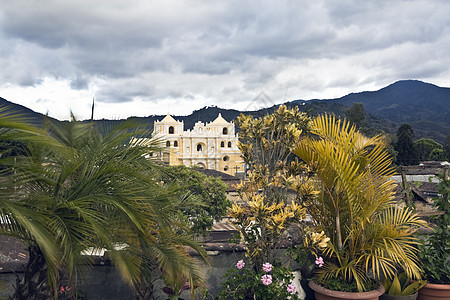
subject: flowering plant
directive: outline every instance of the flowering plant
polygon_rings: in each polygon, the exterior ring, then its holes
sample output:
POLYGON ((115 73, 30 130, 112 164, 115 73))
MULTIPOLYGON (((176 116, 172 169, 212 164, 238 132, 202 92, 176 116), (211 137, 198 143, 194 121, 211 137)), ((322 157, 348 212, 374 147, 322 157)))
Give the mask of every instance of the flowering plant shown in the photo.
POLYGON ((293 282, 294 278, 289 268, 274 266, 267 262, 263 264, 259 271, 255 271, 256 268, 249 267, 249 266, 246 267, 242 259, 236 263, 236 268, 230 269, 225 275, 227 279, 223 285, 224 287, 218 298, 220 300, 233 299, 259 299, 263 300, 282 299, 300 299, 296 293, 297 289, 293 282))
POLYGON ((330 238, 325 235, 324 231, 318 233, 311 230, 307 228, 302 244, 298 245, 294 248, 289 248, 288 255, 301 266, 300 270, 302 274, 302 278, 310 278, 312 277, 315 266, 321 267, 324 265, 324 261, 321 255, 326 248, 330 238))
POLYGON ((58 300, 72 300, 85 299, 85 297, 76 289, 72 289, 70 286, 66 285, 61 285, 58 290, 58 300))

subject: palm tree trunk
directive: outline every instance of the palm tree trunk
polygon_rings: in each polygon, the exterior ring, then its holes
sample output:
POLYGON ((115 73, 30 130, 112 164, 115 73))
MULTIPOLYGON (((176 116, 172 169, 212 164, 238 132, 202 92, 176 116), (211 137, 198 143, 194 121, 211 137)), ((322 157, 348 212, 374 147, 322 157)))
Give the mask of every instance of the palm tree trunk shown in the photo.
POLYGON ((28 248, 29 252, 29 259, 27 263, 24 268, 24 272, 21 280, 18 276, 16 282, 15 291, 11 299, 20 300, 30 300, 49 299, 51 298, 47 281, 47 265, 41 250, 39 247, 34 245, 28 248))
POLYGON ((342 251, 343 246, 342 243, 342 238, 340 222, 340 218, 339 209, 336 209, 336 226, 337 244, 339 253, 341 251, 342 251))

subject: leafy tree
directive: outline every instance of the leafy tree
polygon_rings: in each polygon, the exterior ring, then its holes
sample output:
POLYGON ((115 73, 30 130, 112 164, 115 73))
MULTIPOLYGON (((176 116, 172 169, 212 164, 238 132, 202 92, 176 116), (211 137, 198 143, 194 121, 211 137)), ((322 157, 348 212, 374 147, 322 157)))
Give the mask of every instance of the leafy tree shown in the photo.
POLYGON ((289 188, 282 183, 292 176, 300 175, 304 170, 291 151, 300 140, 301 138, 309 133, 311 119, 303 112, 299 111, 298 107, 288 109, 285 105, 281 105, 278 109, 271 114, 266 115, 260 118, 255 118, 249 115, 240 115, 237 122, 241 130, 239 134, 240 139, 239 148, 245 162, 249 167, 254 177, 252 182, 259 182, 261 190, 269 203, 279 203, 287 200, 287 189, 289 188))
POLYGON ((444 161, 446 158, 445 154, 443 149, 437 148, 435 149, 433 149, 428 158, 428 160, 435 161, 444 161))
POLYGON ((450 262, 448 259, 448 255, 450 251, 450 180, 446 180, 441 174, 438 188, 440 196, 433 199, 435 206, 439 212, 439 213, 431 217, 432 221, 435 225, 430 235, 425 239, 420 242, 422 242, 419 246, 421 259, 425 277, 430 283, 443 284, 450 284, 450 262))
POLYGON ((273 263, 275 250, 280 244, 280 238, 291 224, 298 223, 303 219, 305 211, 298 203, 302 195, 312 191, 300 180, 299 174, 305 172, 304 165, 292 158, 291 150, 309 131, 310 119, 306 114, 299 111, 297 107, 288 110, 283 104, 273 113, 260 118, 241 115, 238 119, 238 124, 241 129, 239 147, 245 162, 250 166, 249 179, 238 186, 237 189, 241 198, 247 205, 234 204, 230 212, 233 222, 239 229, 242 238, 247 248, 247 253, 256 272, 260 271, 261 266, 266 262, 273 263))
POLYGON ((20 155, 26 155, 25 150, 26 146, 22 143, 17 141, 11 140, 0 140, 0 149, 1 157, 3 158, 12 156, 12 157, 20 155))
POLYGON ((307 206, 308 212, 319 227, 331 240, 325 253, 327 257, 325 265, 318 271, 318 279, 322 282, 337 278, 356 283, 360 292, 368 286, 370 279, 367 275, 371 274, 377 279, 393 276, 400 265, 410 277, 420 277, 416 247, 417 241, 412 235, 418 226, 424 223, 408 209, 399 209, 391 202, 394 194, 394 182, 388 180, 395 172, 391 165, 391 159, 385 148, 385 142, 382 136, 367 138, 346 121, 336 120, 333 116, 323 115, 313 120, 312 131, 316 136, 305 137, 293 152, 307 163, 316 175, 314 182, 318 184, 319 193, 317 197, 311 197, 307 206))
POLYGON ((450 160, 450 132, 449 132, 445 140, 444 147, 443 146, 444 152, 445 156, 446 154, 446 158, 449 162, 450 160))
POLYGON ((356 128, 360 129, 366 126, 366 115, 365 111, 364 104, 359 102, 354 102, 356 103, 352 103, 352 106, 346 110, 346 116, 348 121, 356 126, 356 128))
POLYGON ((83 250, 106 249, 124 278, 135 288, 142 282, 145 254, 152 254, 148 257, 164 269, 163 277, 169 282, 174 282, 181 274, 191 282, 199 281, 200 277, 197 266, 186 252, 185 245, 204 253, 186 234, 180 233, 180 225, 174 216, 176 208, 171 200, 171 191, 157 183, 154 176, 157 165, 154 161, 144 158, 148 152, 156 150, 155 142, 148 143, 132 137, 148 134, 135 129, 134 124, 126 122, 111 130, 103 137, 91 123, 69 122, 56 126, 52 123, 45 129, 34 128, 12 117, 2 116, 0 120, 0 139, 24 142, 28 156, 18 156, 15 164, 6 159, 0 161, 6 168, 0 172, 2 187, 0 191, 0 218, 4 226, 0 227, 0 232, 20 239, 28 246, 29 260, 25 266, 23 279, 17 281, 14 299, 49 299, 57 296, 57 287, 66 279, 71 287, 76 285, 79 279, 80 265, 90 264, 89 256, 81 255, 83 250))
POLYGON ((431 139, 427 138, 422 138, 414 142, 414 146, 416 150, 419 161, 423 161, 430 160, 430 154, 432 153, 434 149, 443 149, 443 146, 440 144, 431 139))
POLYGON ((402 124, 397 131, 397 141, 394 145, 394 150, 397 151, 397 155, 396 160, 397 164, 402 165, 415 165, 419 163, 415 147, 413 142, 414 132, 412 128, 409 124, 402 124))
POLYGON ((209 177, 193 169, 183 166, 167 166, 162 171, 162 180, 168 183, 177 185, 176 190, 176 196, 183 202, 180 206, 180 217, 186 220, 190 225, 193 231, 197 234, 205 234, 208 229, 213 225, 214 221, 220 221, 225 215, 229 207, 231 207, 231 203, 226 197, 226 193, 227 185, 221 179, 213 177, 209 177))

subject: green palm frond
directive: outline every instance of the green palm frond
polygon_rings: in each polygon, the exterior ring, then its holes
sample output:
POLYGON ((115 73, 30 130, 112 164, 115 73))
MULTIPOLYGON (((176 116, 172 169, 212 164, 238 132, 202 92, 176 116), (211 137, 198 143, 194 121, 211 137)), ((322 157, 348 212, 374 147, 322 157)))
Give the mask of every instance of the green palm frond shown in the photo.
POLYGON ((417 278, 420 270, 417 259, 416 240, 412 235, 424 222, 408 209, 394 207, 393 200, 395 183, 388 179, 396 173, 391 164, 392 160, 386 150, 386 145, 382 136, 367 138, 361 134, 345 120, 338 120, 334 116, 322 115, 313 120, 313 131, 315 135, 303 139, 294 152, 314 170, 322 190, 319 199, 310 203, 310 212, 313 218, 332 240, 330 246, 324 253, 334 261, 328 264, 320 273, 322 278, 333 276, 340 276, 356 282, 360 290, 364 288, 368 279, 366 275, 370 270, 376 278, 391 276, 399 265, 403 266, 407 274, 412 278, 417 278))
POLYGON ((155 181, 155 174, 160 167, 159 163, 148 157, 148 153, 158 150, 158 141, 139 137, 152 137, 147 129, 136 129, 136 124, 124 122, 107 130, 107 134, 101 135, 93 123, 65 122, 56 127, 50 122, 45 130, 35 128, 14 117, 0 119, 0 139, 23 141, 26 148, 26 155, 17 157, 13 160, 0 159, 2 187, 0 191, 0 219, 6 223, 0 230, 40 249, 48 266, 48 277, 54 289, 62 269, 69 277, 76 279, 81 264, 90 260, 80 253, 87 248, 107 249, 124 278, 131 282, 139 282, 143 260, 142 241, 155 251, 153 258, 161 266, 186 275, 187 280, 198 281, 201 275, 187 252, 186 246, 201 252, 203 258, 205 252, 197 245, 192 243, 187 235, 175 234, 176 230, 184 230, 175 217, 170 191, 155 181), (124 249, 116 249, 118 245, 125 245, 124 249))

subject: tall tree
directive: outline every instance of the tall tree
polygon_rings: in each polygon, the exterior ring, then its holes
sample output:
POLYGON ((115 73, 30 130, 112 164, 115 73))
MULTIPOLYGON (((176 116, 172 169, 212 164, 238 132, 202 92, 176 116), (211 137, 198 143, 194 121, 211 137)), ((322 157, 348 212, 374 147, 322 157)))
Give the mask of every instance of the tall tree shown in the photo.
POLYGON ((175 184, 175 196, 179 198, 181 202, 180 209, 180 217, 187 221, 195 234, 205 234, 211 227, 215 221, 220 221, 226 214, 228 208, 231 207, 231 202, 227 199, 226 194, 227 185, 221 179, 213 177, 209 177, 193 169, 183 166, 166 166, 161 171, 163 181, 169 184, 175 184))
POLYGON ((352 106, 346 110, 346 116, 348 121, 356 126, 356 128, 361 129, 366 126, 366 116, 364 104, 359 102, 354 102, 356 103, 352 103, 352 106))
POLYGON ((446 158, 450 163, 450 132, 449 132, 445 140, 444 147, 443 146, 444 152, 445 156, 446 154, 446 158))
POLYGON ((431 139, 427 138, 422 138, 414 142, 414 146, 417 152, 417 154, 419 161, 433 160, 431 159, 430 158, 430 154, 434 151, 432 150, 438 149, 443 150, 443 146, 440 144, 431 139))
POLYGON ((436 148, 432 150, 428 158, 428 160, 433 161, 442 161, 446 160, 446 156, 443 149, 441 148, 436 148))
POLYGON ((415 165, 419 162, 414 144, 413 142, 414 134, 413 128, 408 124, 402 124, 397 131, 397 141, 394 145, 394 148, 397 152, 396 163, 400 165, 415 165))
POLYGON ((13 299, 49 299, 57 296, 57 287, 66 277, 70 284, 77 285, 80 264, 89 264, 88 256, 80 255, 84 249, 107 249, 123 277, 135 287, 141 282, 144 246, 150 249, 151 257, 163 269, 165 278, 172 280, 181 274, 190 281, 198 280, 200 276, 195 264, 186 252, 184 246, 190 246, 204 253, 198 246, 182 234, 175 233, 173 228, 180 228, 175 218, 170 191, 156 182, 154 175, 157 166, 155 162, 146 158, 147 153, 157 150, 154 142, 149 142, 132 137, 149 134, 135 129, 135 124, 125 122, 113 129, 105 136, 100 135, 92 123, 84 124, 74 120, 57 126, 51 122, 46 130, 31 127, 11 117, 1 116, 0 121, 0 139, 19 141, 26 145, 27 156, 16 156, 15 160, 2 159, 1 164, 6 166, 0 173, 2 188, 0 192, 0 218, 4 226, 0 227, 0 233, 17 237, 28 246, 29 257, 22 280, 18 280, 13 299))
POLYGON ((300 196, 311 190, 304 184, 298 175, 306 171, 303 164, 295 159, 291 151, 300 141, 302 137, 309 133, 311 120, 305 113, 299 111, 297 107, 289 109, 282 104, 275 112, 260 118, 242 115, 238 117, 238 123, 241 129, 239 147, 245 162, 250 166, 249 179, 236 187, 239 195, 248 205, 242 205, 234 204, 229 214, 240 231, 242 239, 247 247, 248 255, 254 268, 259 270, 264 262, 273 262, 276 248, 280 246, 280 238, 291 224, 298 223, 303 219, 305 211, 299 203, 300 196))

